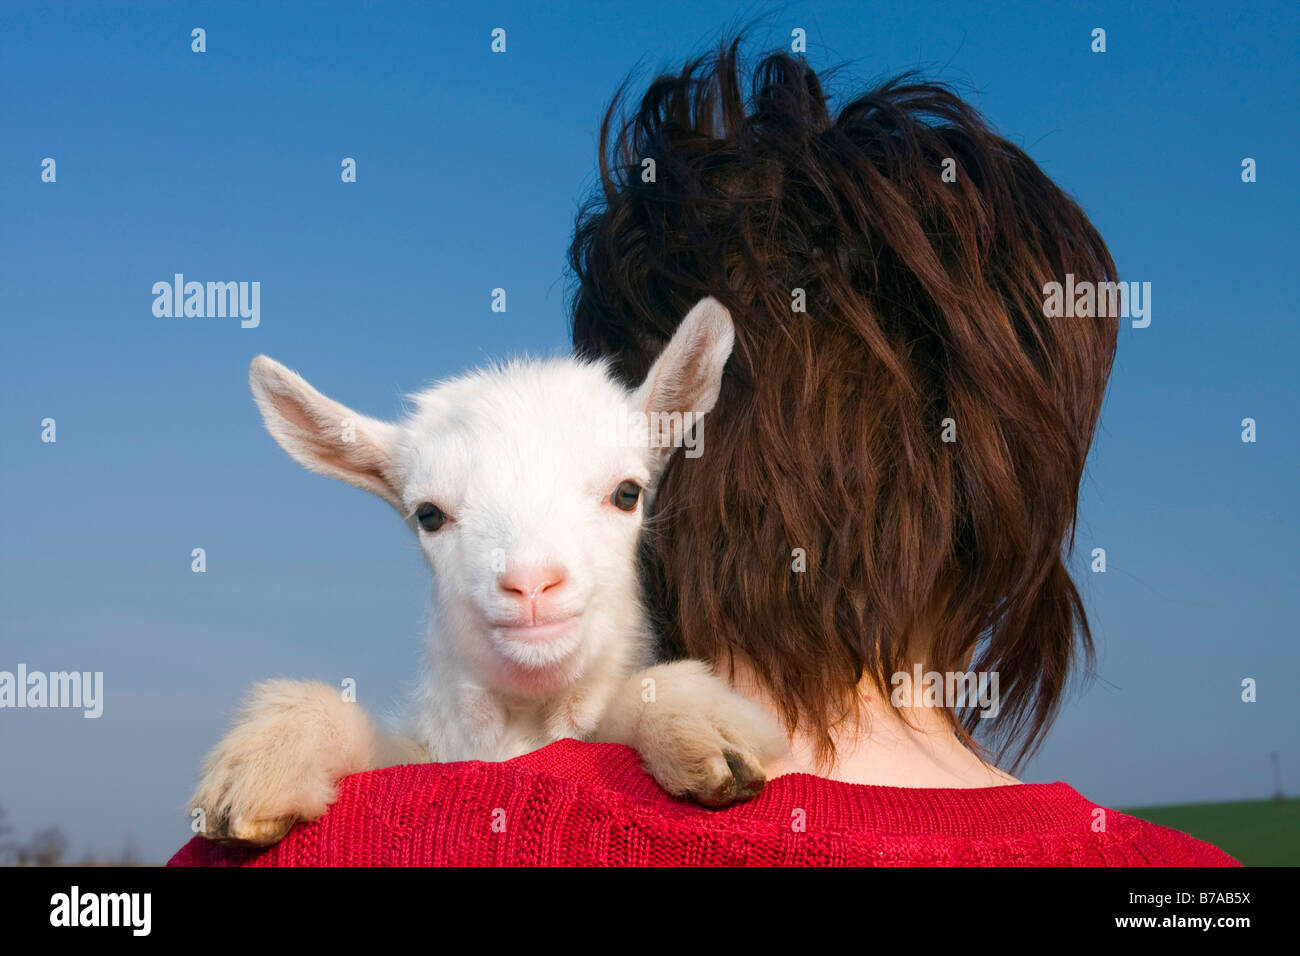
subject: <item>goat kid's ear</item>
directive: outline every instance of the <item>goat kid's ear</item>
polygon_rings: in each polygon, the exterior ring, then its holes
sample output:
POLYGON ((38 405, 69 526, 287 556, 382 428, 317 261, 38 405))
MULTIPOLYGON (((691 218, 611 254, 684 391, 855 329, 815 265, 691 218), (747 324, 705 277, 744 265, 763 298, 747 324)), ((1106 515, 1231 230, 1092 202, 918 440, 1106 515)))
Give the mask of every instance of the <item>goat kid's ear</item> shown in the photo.
MULTIPOLYGON (((714 407, 719 394, 724 367, 733 349, 734 331, 730 313, 716 298, 706 297, 691 308, 635 393, 632 404, 647 413, 692 413, 696 422, 714 407)), ((665 447, 665 459, 673 449, 665 447)))
POLYGON ((358 414, 321 394, 296 373, 266 356, 258 355, 249 367, 250 386, 266 427, 278 444, 296 461, 311 470, 337 478, 376 494, 400 512, 404 511, 394 461, 398 432, 395 426, 358 414))

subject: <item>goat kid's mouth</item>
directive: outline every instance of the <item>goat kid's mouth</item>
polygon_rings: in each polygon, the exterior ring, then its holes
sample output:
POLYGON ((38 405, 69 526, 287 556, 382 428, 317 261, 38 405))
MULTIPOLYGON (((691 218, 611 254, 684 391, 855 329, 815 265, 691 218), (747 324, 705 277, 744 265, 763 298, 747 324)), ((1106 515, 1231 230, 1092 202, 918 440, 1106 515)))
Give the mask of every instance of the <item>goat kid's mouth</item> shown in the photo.
POLYGON ((574 615, 549 619, 532 623, 506 622, 490 622, 490 625, 502 639, 512 643, 538 645, 552 643, 570 635, 576 628, 582 615, 574 615))

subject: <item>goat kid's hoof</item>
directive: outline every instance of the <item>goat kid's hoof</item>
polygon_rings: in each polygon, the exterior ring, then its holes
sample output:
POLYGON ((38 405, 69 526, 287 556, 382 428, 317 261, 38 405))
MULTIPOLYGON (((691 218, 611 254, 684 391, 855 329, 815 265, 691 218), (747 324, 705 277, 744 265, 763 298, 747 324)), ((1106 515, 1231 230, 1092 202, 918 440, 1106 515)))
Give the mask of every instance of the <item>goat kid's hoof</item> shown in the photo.
POLYGON ((735 750, 729 750, 715 755, 707 761, 702 780, 697 788, 687 793, 689 797, 705 807, 717 808, 751 799, 761 793, 766 783, 766 777, 761 765, 754 757, 735 750))
POLYGON ((285 817, 266 819, 250 819, 243 817, 222 819, 216 833, 207 835, 208 839, 223 845, 232 846, 249 846, 260 847, 273 845, 283 839, 297 822, 296 818, 285 817))

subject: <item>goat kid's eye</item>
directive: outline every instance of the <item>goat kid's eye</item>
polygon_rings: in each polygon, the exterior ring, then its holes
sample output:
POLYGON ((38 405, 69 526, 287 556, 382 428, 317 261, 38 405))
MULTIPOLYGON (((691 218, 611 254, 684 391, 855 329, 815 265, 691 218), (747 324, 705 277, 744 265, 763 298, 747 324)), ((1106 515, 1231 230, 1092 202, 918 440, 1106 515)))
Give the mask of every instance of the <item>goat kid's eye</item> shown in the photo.
POLYGON ((642 491, 641 487, 635 481, 623 480, 612 493, 610 500, 614 506, 626 512, 631 512, 635 510, 642 491))
POLYGON ((416 516, 422 529, 428 532, 437 532, 446 522, 449 518, 440 508, 430 503, 426 503, 419 506, 416 512, 416 516))

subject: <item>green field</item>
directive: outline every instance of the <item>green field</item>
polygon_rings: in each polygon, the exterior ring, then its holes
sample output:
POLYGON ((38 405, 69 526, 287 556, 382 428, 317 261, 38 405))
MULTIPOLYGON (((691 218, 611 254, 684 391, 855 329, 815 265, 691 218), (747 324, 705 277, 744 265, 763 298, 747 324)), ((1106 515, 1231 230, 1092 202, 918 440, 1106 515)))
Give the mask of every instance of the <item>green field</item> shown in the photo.
POLYGON ((1120 812, 1184 832, 1220 848, 1247 866, 1300 866, 1300 798, 1291 798, 1282 803, 1269 800, 1130 808, 1120 812))

